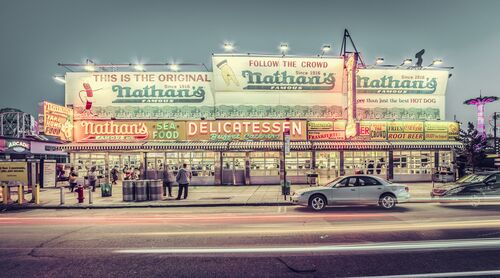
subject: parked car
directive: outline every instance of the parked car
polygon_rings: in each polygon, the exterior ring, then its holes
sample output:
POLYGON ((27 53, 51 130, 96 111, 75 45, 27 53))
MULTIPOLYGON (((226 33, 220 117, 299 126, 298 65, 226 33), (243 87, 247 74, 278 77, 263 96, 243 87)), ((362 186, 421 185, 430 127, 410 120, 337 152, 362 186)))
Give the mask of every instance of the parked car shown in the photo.
POLYGON ((313 210, 318 211, 323 210, 326 206, 333 205, 356 204, 378 205, 385 209, 391 209, 395 207, 397 203, 407 202, 410 196, 408 187, 401 184, 394 184, 377 176, 365 175, 355 175, 339 177, 323 186, 319 187, 307 188, 296 191, 292 193, 292 203, 304 206, 307 206, 313 210))
POLYGON ((500 171, 486 171, 467 175, 458 180, 453 184, 443 187, 432 188, 431 197, 442 203, 465 202, 470 202, 472 206, 477 206, 482 201, 487 201, 500 200, 500 171))

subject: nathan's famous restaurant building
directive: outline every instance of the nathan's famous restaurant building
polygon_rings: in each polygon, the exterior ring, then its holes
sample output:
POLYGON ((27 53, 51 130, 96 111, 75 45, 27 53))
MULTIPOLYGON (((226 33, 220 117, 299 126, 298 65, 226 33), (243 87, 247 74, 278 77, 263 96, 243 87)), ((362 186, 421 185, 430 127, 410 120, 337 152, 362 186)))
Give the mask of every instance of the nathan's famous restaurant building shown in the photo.
POLYGON ((449 71, 437 69, 358 68, 353 55, 347 62, 341 57, 251 56, 250 55, 212 55, 213 72, 68 72, 65 77, 65 106, 73 109, 73 135, 61 149, 70 153, 70 160, 84 175, 89 167, 95 165, 102 174, 107 174, 114 166, 140 168, 147 178, 156 178, 166 165, 175 171, 185 162, 193 171, 193 184, 278 184, 284 168, 291 183, 305 183, 307 173, 318 172, 322 183, 337 176, 358 173, 372 174, 398 181, 430 181, 432 170, 443 167, 453 170, 454 152, 460 145, 456 140, 459 130, 458 123, 445 121, 445 100, 449 71), (290 151, 283 162, 283 132, 290 130, 290 151))

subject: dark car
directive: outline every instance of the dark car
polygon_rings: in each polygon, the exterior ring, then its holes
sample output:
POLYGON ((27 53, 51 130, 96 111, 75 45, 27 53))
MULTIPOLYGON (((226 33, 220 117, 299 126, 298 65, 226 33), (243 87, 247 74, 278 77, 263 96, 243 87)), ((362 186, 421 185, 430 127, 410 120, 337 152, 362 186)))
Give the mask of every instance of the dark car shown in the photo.
POLYGON ((468 175, 463 177, 450 186, 437 188, 434 188, 431 193, 431 197, 437 199, 441 202, 459 202, 463 201, 470 202, 473 206, 477 206, 482 201, 489 201, 500 200, 500 171, 490 171, 486 172, 481 172, 468 175))

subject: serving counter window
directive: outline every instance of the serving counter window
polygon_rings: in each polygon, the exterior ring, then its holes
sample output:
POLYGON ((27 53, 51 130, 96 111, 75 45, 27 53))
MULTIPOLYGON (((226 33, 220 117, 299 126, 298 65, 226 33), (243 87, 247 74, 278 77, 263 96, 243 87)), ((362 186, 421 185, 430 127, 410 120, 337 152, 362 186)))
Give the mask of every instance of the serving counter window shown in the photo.
POLYGON ((290 152, 286 157, 286 167, 288 176, 301 176, 306 177, 306 175, 312 168, 312 152, 290 152))
POLYGON ((279 176, 279 152, 250 152, 250 176, 279 176))
POLYGON ((181 168, 183 163, 186 163, 192 172, 193 176, 215 176, 215 166, 219 158, 218 154, 214 152, 166 152, 165 155, 165 163, 176 173, 181 168))
POLYGON ((364 174, 375 175, 386 178, 387 174, 388 153, 384 151, 344 151, 344 166, 346 175, 360 174, 364 174))
POLYGON ((426 151, 413 150, 409 151, 393 151, 394 163, 394 180, 399 181, 424 181, 431 180, 432 173, 434 166, 434 151, 426 151))
POLYGON ((94 166, 96 167, 96 171, 98 176, 102 177, 106 177, 106 154, 102 153, 73 153, 72 156, 72 163, 78 173, 79 178, 82 178, 88 175, 89 170, 94 166))
POLYGON ((333 151, 317 151, 316 154, 316 167, 319 175, 323 178, 329 179, 334 178, 340 175, 340 153, 333 151))

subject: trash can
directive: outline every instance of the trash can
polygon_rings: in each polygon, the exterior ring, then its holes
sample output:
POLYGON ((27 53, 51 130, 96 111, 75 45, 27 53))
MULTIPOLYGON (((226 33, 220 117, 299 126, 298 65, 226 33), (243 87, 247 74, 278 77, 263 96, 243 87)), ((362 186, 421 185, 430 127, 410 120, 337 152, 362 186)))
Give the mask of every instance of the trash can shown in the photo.
POLYGON ((316 186, 318 182, 317 179, 318 181, 318 174, 316 173, 308 173, 307 176, 307 182, 309 186, 314 186, 312 185, 316 186))
POLYGON ((122 184, 123 200, 123 201, 127 202, 134 201, 135 197, 134 190, 134 182, 131 180, 124 180, 122 184))
POLYGON ((148 199, 153 201, 158 200, 162 200, 162 189, 163 189, 162 185, 162 180, 152 180, 148 181, 148 199))
POLYGON ((290 190, 291 182, 287 180, 286 183, 283 183, 282 181, 282 195, 290 195, 290 190))
POLYGON ((135 186, 135 200, 136 202, 141 201, 148 201, 147 186, 148 181, 146 180, 137 180, 134 182, 135 186))
POLYGON ((108 183, 105 183, 101 185, 101 197, 111 197, 112 195, 112 185, 108 183))

